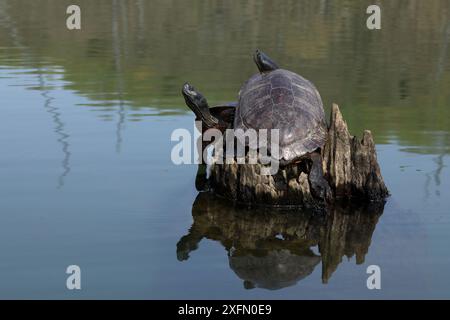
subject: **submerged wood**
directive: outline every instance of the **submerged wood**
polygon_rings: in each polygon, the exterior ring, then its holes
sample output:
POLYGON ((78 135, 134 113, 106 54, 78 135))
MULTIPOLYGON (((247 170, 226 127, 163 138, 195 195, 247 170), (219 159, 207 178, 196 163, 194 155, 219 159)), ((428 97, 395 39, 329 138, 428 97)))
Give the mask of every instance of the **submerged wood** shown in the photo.
POLYGON ((320 196, 313 193, 311 188, 310 175, 312 161, 307 157, 299 162, 280 168, 275 175, 260 175, 262 164, 238 164, 234 162, 227 164, 212 163, 208 181, 209 187, 216 193, 236 202, 250 204, 262 204, 279 206, 290 205, 294 206, 321 207, 338 199, 355 199, 374 201, 382 201, 389 194, 382 177, 376 155, 375 144, 370 130, 365 130, 361 140, 349 133, 347 125, 337 105, 333 104, 331 112, 327 141, 321 153, 324 176, 330 186, 331 194, 320 196))

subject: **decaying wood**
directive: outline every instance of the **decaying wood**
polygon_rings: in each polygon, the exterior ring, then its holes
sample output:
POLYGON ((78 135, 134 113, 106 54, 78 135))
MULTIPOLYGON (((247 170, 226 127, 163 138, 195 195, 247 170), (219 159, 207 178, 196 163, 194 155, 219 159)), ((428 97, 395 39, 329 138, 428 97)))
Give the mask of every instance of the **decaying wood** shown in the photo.
POLYGON ((361 140, 354 136, 350 135, 347 125, 343 118, 338 106, 333 103, 331 114, 330 125, 328 131, 328 139, 323 151, 323 168, 325 176, 333 190, 336 197, 356 197, 373 200, 383 199, 388 195, 388 191, 384 183, 377 160, 375 145, 372 134, 369 130, 365 130, 361 140))
POLYGON ((337 105, 333 103, 328 131, 328 139, 322 151, 321 149, 324 175, 329 184, 332 195, 326 199, 313 194, 309 175, 311 168, 311 160, 307 158, 299 162, 279 169, 275 175, 260 175, 262 164, 238 164, 234 162, 230 164, 220 164, 216 163, 212 165, 209 180, 210 187, 218 194, 237 202, 250 204, 285 205, 302 205, 308 207, 320 207, 337 199, 357 198, 362 200, 381 201, 388 195, 388 191, 384 183, 377 160, 375 145, 371 132, 366 129, 361 140, 351 135, 339 109, 337 105))

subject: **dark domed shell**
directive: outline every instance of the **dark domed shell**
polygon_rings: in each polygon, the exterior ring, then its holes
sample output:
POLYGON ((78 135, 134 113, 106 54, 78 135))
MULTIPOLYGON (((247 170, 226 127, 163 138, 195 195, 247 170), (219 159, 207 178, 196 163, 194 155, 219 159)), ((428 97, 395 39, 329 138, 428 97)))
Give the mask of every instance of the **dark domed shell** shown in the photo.
POLYGON ((326 127, 323 106, 319 93, 313 84, 304 78, 292 72, 282 69, 278 69, 268 73, 253 75, 243 86, 239 94, 239 101, 234 122, 234 128, 246 130, 250 128, 257 130, 262 129, 279 129, 280 141, 279 159, 291 161, 317 149, 324 145, 326 138, 326 127))

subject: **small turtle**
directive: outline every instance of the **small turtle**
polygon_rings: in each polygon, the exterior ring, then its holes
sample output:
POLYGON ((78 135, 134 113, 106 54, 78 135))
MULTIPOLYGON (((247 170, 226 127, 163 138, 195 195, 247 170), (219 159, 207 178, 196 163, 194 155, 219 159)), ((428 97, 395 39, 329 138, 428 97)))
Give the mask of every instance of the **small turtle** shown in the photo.
MULTIPOLYGON (((282 166, 297 162, 305 158, 310 158, 312 162, 309 178, 314 193, 321 198, 329 196, 329 186, 323 175, 320 150, 325 144, 327 133, 324 110, 321 98, 315 86, 308 80, 293 72, 279 68, 277 64, 263 52, 256 50, 253 58, 260 72, 254 75, 244 83, 239 93, 239 101, 216 108, 209 108, 205 97, 186 82, 182 90, 186 103, 203 123, 206 128, 216 128, 222 130, 229 128, 248 130, 246 129, 279 129, 279 151, 278 159, 282 166)), ((270 143, 267 148, 270 150, 270 143)))

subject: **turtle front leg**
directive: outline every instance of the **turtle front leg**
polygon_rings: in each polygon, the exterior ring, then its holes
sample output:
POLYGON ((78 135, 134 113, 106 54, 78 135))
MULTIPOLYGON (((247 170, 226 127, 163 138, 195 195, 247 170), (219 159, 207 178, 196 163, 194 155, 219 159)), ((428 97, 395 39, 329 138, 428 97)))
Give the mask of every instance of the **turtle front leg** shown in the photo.
POLYGON ((323 201, 328 201, 332 196, 330 187, 327 180, 324 177, 322 165, 322 158, 320 152, 313 152, 310 156, 312 162, 312 166, 309 175, 309 179, 313 194, 315 197, 325 200, 323 201))

